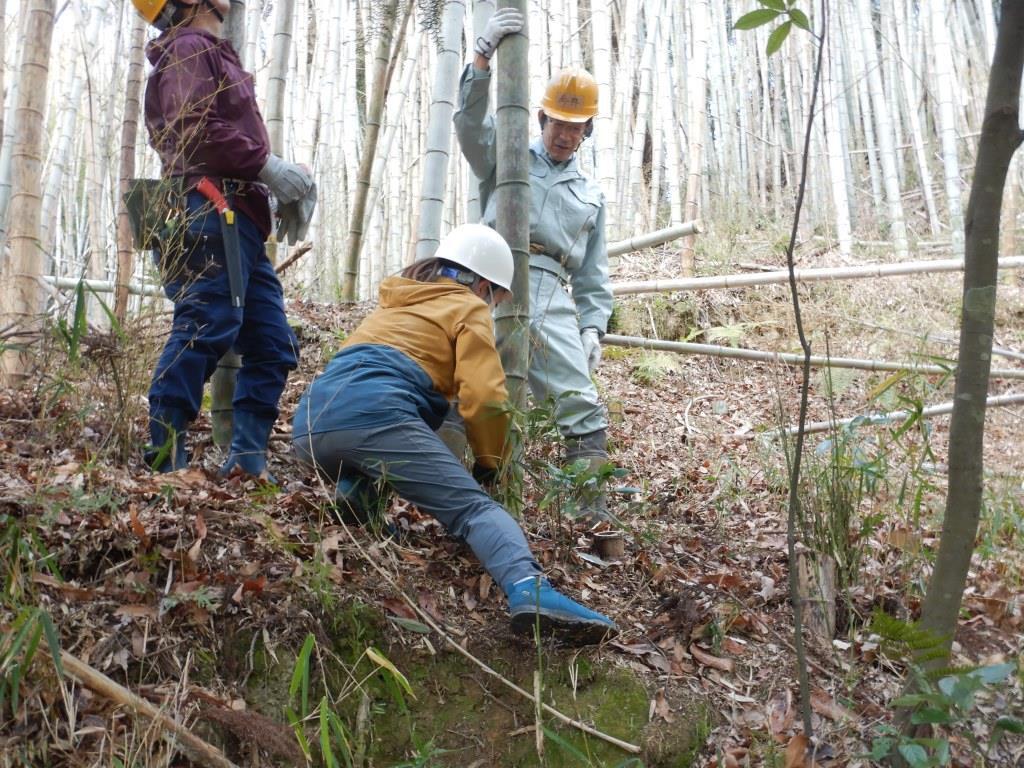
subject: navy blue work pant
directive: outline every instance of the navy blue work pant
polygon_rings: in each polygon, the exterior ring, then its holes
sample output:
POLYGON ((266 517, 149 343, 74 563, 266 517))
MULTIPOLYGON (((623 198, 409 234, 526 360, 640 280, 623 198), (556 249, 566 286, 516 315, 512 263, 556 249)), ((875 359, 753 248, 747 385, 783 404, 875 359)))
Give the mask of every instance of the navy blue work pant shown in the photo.
POLYGON ((232 402, 235 409, 277 417, 278 403, 289 372, 297 366, 299 342, 286 320, 282 287, 268 259, 260 230, 247 216, 235 213, 241 249, 241 272, 245 298, 245 308, 232 308, 219 215, 200 193, 189 192, 187 202, 187 231, 181 251, 157 254, 158 264, 166 277, 163 290, 174 303, 173 327, 156 367, 149 394, 151 415, 171 409, 183 410, 190 422, 199 413, 204 385, 215 370, 218 360, 232 347, 243 357, 232 402))

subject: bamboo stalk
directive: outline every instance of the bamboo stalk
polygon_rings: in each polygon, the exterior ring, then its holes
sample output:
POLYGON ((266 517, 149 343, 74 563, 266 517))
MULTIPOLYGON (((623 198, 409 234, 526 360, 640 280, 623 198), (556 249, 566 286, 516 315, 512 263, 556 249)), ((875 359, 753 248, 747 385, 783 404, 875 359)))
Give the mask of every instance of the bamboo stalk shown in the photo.
MULTIPOLYGON (((612 283, 613 294, 620 295, 674 291, 748 287, 752 286, 787 283, 789 278, 786 270, 778 270, 756 274, 739 274, 668 280, 622 282, 612 283)), ((963 271, 965 261, 958 259, 919 261, 849 267, 798 269, 795 273, 797 282, 816 282, 832 280, 879 278, 913 274, 925 274, 963 271)), ((999 263, 1000 269, 1016 269, 1024 267, 1024 256, 1002 258, 999 263)))
MULTIPOLYGON (((116 292, 118 286, 114 281, 87 279, 59 276, 47 276, 40 277, 43 282, 58 289, 75 290, 80 282, 94 292, 104 294, 116 292)), ((127 292, 131 295, 159 297, 165 296, 161 285, 133 283, 127 284, 127 292)))
POLYGON ((627 239, 609 244, 607 250, 609 258, 656 246, 684 236, 700 234, 704 231, 702 221, 698 219, 671 226, 627 239))
MULTIPOLYGON (((647 349, 687 354, 797 365, 803 364, 804 356, 800 354, 754 350, 699 343, 653 340, 644 338, 606 334, 602 339, 602 343, 607 345, 647 349)), ((904 371, 924 375, 940 375, 952 373, 954 368, 935 365, 892 362, 866 359, 820 356, 811 356, 810 365, 818 367, 845 368, 876 371, 899 372, 904 371)), ((991 378, 1014 379, 1024 379, 1024 370, 1010 369, 992 369, 991 378)))
MULTIPOLYGON (((55 0, 32 0, 25 4, 26 31, 20 71, 17 80, 20 84, 13 137, 10 141, 11 155, 8 256, 0 255, 0 326, 10 326, 30 332, 37 330, 42 297, 37 281, 42 271, 42 261, 39 257, 41 183, 44 118, 55 7, 55 0)), ((33 360, 26 350, 11 349, 0 353, 0 379, 9 385, 23 380, 33 360)))
MULTIPOLYGON (((920 412, 908 410, 899 410, 887 413, 863 415, 836 420, 819 421, 805 424, 803 434, 819 433, 850 425, 856 420, 860 424, 867 425, 884 424, 897 421, 903 421, 915 415, 925 418, 953 413, 953 401, 924 408, 920 412)), ((1024 404, 1024 393, 1015 393, 998 396, 991 396, 986 399, 986 408, 995 407, 1004 407, 1019 404, 1024 404)), ((799 430, 795 427, 790 427, 783 430, 787 436, 795 436, 799 430)))
POLYGON ((174 743, 189 759, 203 766, 210 766, 214 768, 238 768, 235 763, 227 759, 221 751, 201 739, 179 723, 163 713, 156 707, 66 651, 61 651, 61 661, 64 669, 88 688, 122 706, 134 715, 149 719, 171 736, 174 743))

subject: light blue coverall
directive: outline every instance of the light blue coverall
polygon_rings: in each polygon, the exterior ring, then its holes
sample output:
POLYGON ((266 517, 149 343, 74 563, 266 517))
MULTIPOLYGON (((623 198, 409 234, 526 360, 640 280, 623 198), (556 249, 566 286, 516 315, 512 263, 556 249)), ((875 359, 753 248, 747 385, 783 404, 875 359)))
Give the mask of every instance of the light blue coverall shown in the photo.
MULTIPOLYGON (((603 336, 611 313, 613 298, 608 279, 604 196, 596 183, 581 172, 574 157, 564 163, 553 163, 539 138, 530 145, 530 244, 530 349, 529 384, 536 402, 554 398, 556 423, 564 438, 578 438, 607 428, 606 414, 590 376, 580 334, 582 328, 593 327, 603 336)), ((496 219, 496 158, 494 118, 488 114, 490 72, 477 70, 469 63, 460 80, 459 107, 453 118, 461 150, 479 180, 482 223, 494 227, 496 219)), ((507 304, 497 307, 496 317, 510 310, 507 304)))

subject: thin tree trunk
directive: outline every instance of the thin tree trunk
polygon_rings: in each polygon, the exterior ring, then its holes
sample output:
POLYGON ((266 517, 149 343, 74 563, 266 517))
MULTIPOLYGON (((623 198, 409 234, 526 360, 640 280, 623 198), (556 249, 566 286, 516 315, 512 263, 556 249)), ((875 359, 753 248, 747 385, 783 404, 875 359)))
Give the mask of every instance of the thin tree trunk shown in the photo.
POLYGON ((133 13, 129 53, 129 62, 121 137, 120 162, 120 194, 118 200, 118 216, 117 229, 118 245, 117 282, 114 312, 119 322, 124 322, 127 312, 129 295, 128 288, 133 274, 134 250, 129 219, 124 199, 130 181, 135 175, 135 159, 140 109, 140 97, 143 75, 144 47, 146 24, 141 15, 133 13))
MULTIPOLYGON (((364 230, 364 219, 373 161, 380 130, 383 110, 391 76, 394 70, 393 63, 400 52, 397 45, 392 53, 392 44, 397 24, 398 0, 386 0, 379 12, 382 16, 379 26, 376 53, 374 59, 374 77, 365 127, 365 133, 356 184, 356 193, 352 208, 345 257, 345 269, 341 295, 342 301, 351 302, 356 301, 359 258, 364 230)), ((412 1, 406 5, 398 37, 400 42, 412 9, 412 1)))
MULTIPOLYGON (((527 25, 520 34, 510 35, 503 40, 497 64, 497 104, 496 111, 497 155, 496 182, 496 228, 511 247, 515 266, 512 287, 511 310, 504 312, 496 322, 498 338, 503 339, 500 350, 511 402, 517 409, 524 410, 526 405, 529 352, 529 223, 530 207, 529 168, 529 29, 527 25)), ((528 0, 510 0, 502 6, 516 8, 527 17, 528 0)))
MULTIPOLYGON (((22 62, 18 74, 19 88, 12 152, 9 246, 11 255, 4 263, 3 279, 0 283, 0 333, 11 326, 25 333, 31 332, 37 322, 41 298, 40 281, 42 261, 39 250, 39 224, 41 197, 41 178, 43 125, 55 7, 55 0, 28 0, 23 9, 27 16, 22 62)), ((0 353, 0 379, 10 385, 21 381, 28 372, 30 355, 20 350, 8 350, 0 353)))
POLYGON ((1002 3, 994 60, 990 71, 984 121, 966 219, 966 260, 961 317, 960 347, 949 439, 948 491, 940 547, 922 609, 921 625, 944 639, 946 658, 930 661, 928 665, 944 666, 955 633, 978 526, 984 482, 983 471, 984 425, 990 372, 995 308, 1000 216, 1008 168, 1014 153, 1024 138, 1020 122, 1021 80, 1024 69, 1024 1, 1008 0, 1002 3))

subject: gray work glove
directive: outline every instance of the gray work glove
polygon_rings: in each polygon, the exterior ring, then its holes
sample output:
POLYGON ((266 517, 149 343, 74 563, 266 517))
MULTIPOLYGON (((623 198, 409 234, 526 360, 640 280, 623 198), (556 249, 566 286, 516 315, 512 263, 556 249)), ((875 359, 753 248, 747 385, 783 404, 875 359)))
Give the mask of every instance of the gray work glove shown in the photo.
POLYGON ((488 21, 482 33, 475 41, 474 52, 489 60, 505 35, 516 33, 522 30, 525 22, 523 14, 515 8, 506 7, 495 12, 488 21))
POLYGON ((314 182, 303 197, 291 203, 279 204, 277 212, 279 220, 277 230, 277 241, 293 245, 304 240, 306 236, 317 201, 317 188, 314 182))
POLYGON ((264 166, 260 171, 258 175, 259 180, 268 186, 270 190, 281 204, 293 203, 306 195, 313 183, 312 177, 305 166, 289 162, 274 154, 270 154, 264 166))
POLYGON ((588 327, 581 330, 581 339, 588 366, 588 370, 592 374, 596 371, 601 359, 600 335, 597 329, 592 327, 588 327))

